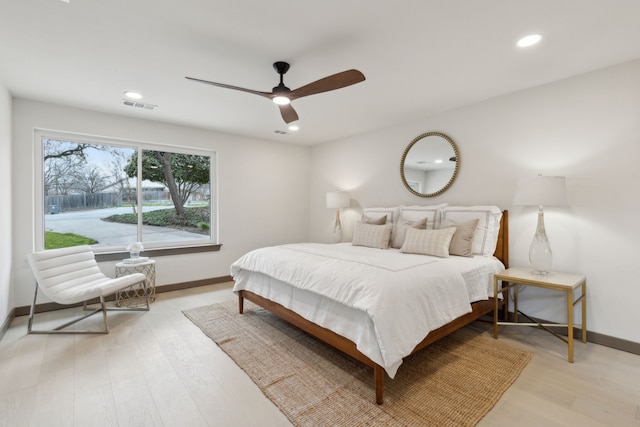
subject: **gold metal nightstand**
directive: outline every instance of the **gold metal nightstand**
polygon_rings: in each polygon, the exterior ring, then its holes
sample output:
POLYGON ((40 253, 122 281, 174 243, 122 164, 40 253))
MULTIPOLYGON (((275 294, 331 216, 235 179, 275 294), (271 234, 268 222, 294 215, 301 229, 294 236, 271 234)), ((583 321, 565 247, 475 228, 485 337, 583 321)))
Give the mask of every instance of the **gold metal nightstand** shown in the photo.
POLYGON ((495 303, 494 318, 494 338, 498 339, 498 329, 500 325, 537 326, 544 329, 568 344, 568 361, 573 363, 574 359, 573 342, 574 326, 579 326, 574 324, 574 306, 580 302, 582 310, 581 340, 586 343, 587 339, 586 281, 586 276, 556 272, 550 272, 546 275, 539 275, 533 274, 533 268, 515 267, 494 275, 494 299, 495 303), (566 293, 567 299, 566 307, 567 313, 567 324, 537 322, 518 310, 518 285, 524 285, 561 291, 566 293), (501 292, 512 287, 516 288, 513 294, 514 307, 513 322, 498 321, 498 301, 497 296, 501 292), (550 329, 552 327, 567 327, 567 339, 550 329), (531 322, 518 322, 518 314, 527 318, 531 322), (580 287, 581 295, 574 301, 574 293, 580 287), (500 288, 497 282, 502 282, 500 288))

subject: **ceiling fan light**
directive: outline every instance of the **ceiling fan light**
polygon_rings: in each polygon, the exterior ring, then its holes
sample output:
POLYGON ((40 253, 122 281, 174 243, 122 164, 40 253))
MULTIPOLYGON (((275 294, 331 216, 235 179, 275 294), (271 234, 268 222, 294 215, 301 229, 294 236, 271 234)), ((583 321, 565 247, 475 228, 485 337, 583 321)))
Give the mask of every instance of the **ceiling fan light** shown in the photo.
POLYGON ((287 105, 290 103, 290 99, 288 97, 280 95, 273 97, 273 102, 278 105, 287 105))

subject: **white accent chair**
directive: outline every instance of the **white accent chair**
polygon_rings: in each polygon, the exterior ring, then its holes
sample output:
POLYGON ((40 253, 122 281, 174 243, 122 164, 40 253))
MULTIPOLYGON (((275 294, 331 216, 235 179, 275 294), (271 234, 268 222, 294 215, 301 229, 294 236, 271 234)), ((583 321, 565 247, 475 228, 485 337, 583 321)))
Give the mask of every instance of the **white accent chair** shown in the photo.
POLYGON ((107 334, 109 330, 106 311, 114 310, 137 311, 149 311, 148 293, 146 287, 146 276, 141 273, 137 273, 117 278, 111 278, 102 273, 98 266, 92 249, 88 245, 79 246, 41 251, 30 254, 28 260, 36 280, 34 298, 31 306, 28 324, 28 333, 68 333, 72 334, 87 333, 100 333, 107 334), (51 330, 33 330, 32 326, 34 318, 38 289, 51 300, 56 303, 64 305, 72 305, 83 303, 84 309, 90 311, 88 314, 70 321, 51 330), (106 307, 104 298, 125 288, 139 283, 143 285, 146 298, 146 306, 121 308, 117 307, 106 307), (103 316, 104 329, 99 330, 64 329, 100 311, 103 316), (87 302, 98 297, 100 307, 95 309, 87 309, 87 302))

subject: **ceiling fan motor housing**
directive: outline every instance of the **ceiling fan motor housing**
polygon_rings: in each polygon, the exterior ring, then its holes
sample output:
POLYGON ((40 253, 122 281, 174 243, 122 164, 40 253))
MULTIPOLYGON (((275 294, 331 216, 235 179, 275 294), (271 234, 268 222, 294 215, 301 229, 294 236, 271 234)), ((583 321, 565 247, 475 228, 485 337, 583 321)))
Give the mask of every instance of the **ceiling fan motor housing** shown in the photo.
POLYGON ((290 64, 286 62, 280 61, 273 63, 273 67, 277 73, 281 75, 286 74, 290 67, 290 64))
POLYGON ((287 62, 279 61, 273 64, 273 67, 280 76, 280 81, 279 85, 273 88, 272 89, 273 94, 277 96, 283 96, 292 91, 284 85, 283 80, 283 75, 289 70, 290 66, 287 62))

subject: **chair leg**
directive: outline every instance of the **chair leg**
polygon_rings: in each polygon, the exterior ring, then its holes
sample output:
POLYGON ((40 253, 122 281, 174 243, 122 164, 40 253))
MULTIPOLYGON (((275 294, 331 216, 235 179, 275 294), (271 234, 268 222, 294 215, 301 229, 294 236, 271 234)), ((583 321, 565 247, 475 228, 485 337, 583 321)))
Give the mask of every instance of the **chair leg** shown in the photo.
POLYGON ((104 310, 100 308, 90 312, 82 317, 72 320, 61 325, 53 329, 49 330, 39 330, 29 329, 28 332, 30 334, 104 334, 108 333, 108 330, 65 330, 65 328, 89 317, 104 310))
POLYGON ((28 322, 28 334, 32 333, 32 328, 33 320, 35 312, 35 308, 38 290, 38 285, 36 281, 34 296, 32 304, 30 308, 30 312, 28 322))
MULTIPOLYGON (((67 322, 51 330, 35 330, 32 328, 34 318, 38 287, 37 282, 33 301, 30 310, 28 325, 28 334, 109 334, 109 328, 107 311, 112 310, 149 311, 148 295, 147 294, 146 308, 107 308, 104 297, 100 296, 100 308, 94 309, 88 313, 81 317, 67 322), (65 330, 63 329, 89 317, 102 311, 103 323, 103 330, 65 330)), ((87 309, 86 301, 83 304, 83 310, 87 309)), ((146 285, 145 287, 145 295, 146 293, 146 285)))
MULTIPOLYGON (((28 322, 28 334, 98 334, 96 333, 104 334, 108 333, 108 327, 106 324, 106 316, 105 319, 105 329, 101 331, 83 330, 62 330, 65 328, 101 311, 106 315, 104 304, 102 304, 102 308, 94 310, 87 314, 77 319, 72 320, 61 325, 51 330, 33 330, 33 322, 35 314, 35 309, 38 291, 38 285, 36 281, 33 301, 30 310, 28 322)), ((83 306, 86 308, 86 301, 83 306)))
POLYGON ((103 316, 104 332, 106 335, 109 331, 109 328, 107 314, 107 310, 105 304, 104 297, 100 295, 100 301, 101 309, 103 316))

